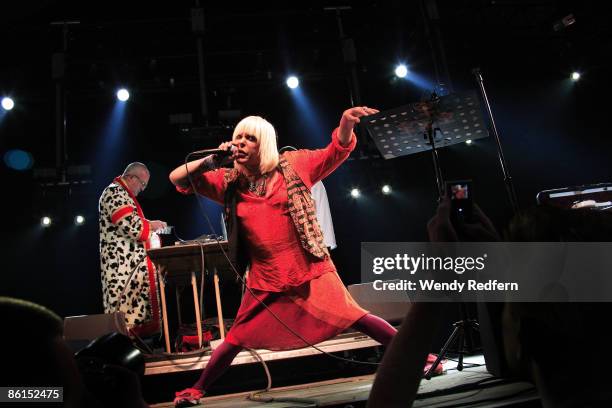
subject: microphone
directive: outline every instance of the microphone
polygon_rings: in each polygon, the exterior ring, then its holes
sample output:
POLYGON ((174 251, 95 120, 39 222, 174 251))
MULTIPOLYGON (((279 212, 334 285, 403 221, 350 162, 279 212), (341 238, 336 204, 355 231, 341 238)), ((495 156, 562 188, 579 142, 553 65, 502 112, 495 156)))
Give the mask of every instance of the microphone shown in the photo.
POLYGON ((229 149, 225 150, 216 148, 217 149, 207 149, 195 151, 190 153, 190 155, 214 155, 223 157, 227 157, 231 156, 234 152, 238 150, 236 146, 232 145, 229 149))

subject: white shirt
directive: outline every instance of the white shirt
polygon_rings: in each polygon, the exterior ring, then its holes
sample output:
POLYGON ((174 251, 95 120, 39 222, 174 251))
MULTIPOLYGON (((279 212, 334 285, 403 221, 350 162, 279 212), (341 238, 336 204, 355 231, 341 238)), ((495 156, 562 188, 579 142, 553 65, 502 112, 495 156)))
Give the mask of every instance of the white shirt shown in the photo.
POLYGON ((315 203, 317 218, 322 230, 325 245, 331 250, 337 247, 335 237, 330 209, 325 187, 321 181, 319 181, 311 187, 311 193, 315 203))

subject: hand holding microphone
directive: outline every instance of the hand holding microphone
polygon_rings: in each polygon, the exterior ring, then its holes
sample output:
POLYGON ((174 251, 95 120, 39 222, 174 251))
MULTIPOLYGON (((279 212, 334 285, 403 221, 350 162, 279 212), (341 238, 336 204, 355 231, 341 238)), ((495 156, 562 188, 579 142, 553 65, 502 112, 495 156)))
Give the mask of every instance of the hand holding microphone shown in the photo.
POLYGON ((225 157, 232 156, 237 151, 237 147, 230 142, 225 142, 220 144, 218 148, 214 149, 206 149, 195 151, 190 153, 190 155, 215 155, 225 157))
POLYGON ((212 153, 214 154, 223 157, 230 157, 233 161, 234 157, 238 150, 238 148, 230 142, 224 142, 220 144, 218 148, 218 152, 212 153))
POLYGON ((216 149, 208 149, 192 152, 191 155, 195 155, 206 154, 207 156, 202 159, 201 167, 205 170, 213 170, 228 164, 234 160, 236 152, 239 150, 230 142, 224 142, 216 149))
POLYGON ((216 149, 208 149, 196 151, 189 153, 185 159, 185 164, 178 167, 170 173, 170 179, 173 184, 182 188, 186 188, 191 185, 190 176, 204 172, 214 170, 224 165, 232 162, 239 149, 230 142, 224 142, 216 149), (205 156, 205 157, 189 161, 191 156, 205 156))

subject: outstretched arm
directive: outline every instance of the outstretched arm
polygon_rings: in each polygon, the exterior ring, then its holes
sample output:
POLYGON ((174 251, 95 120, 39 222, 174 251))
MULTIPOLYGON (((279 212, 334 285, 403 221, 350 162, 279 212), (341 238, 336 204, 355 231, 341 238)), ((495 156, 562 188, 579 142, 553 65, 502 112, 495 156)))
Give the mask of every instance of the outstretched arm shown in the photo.
POLYGON ((356 141, 353 131, 355 124, 360 122, 360 118, 367 115, 373 114, 379 111, 375 109, 366 107, 355 107, 344 111, 341 118, 339 127, 333 131, 331 141, 329 145, 322 149, 312 150, 302 150, 294 152, 287 152, 283 154, 291 163, 302 179, 309 188, 318 181, 326 177, 337 168, 340 164, 346 160, 355 147, 356 141))

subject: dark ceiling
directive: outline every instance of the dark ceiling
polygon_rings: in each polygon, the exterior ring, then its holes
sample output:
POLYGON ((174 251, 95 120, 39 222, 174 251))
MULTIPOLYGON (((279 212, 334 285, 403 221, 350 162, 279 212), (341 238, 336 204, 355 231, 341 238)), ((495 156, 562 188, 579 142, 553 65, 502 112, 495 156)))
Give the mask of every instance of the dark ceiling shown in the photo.
MULTIPOLYGON (((488 63, 498 69, 500 61, 508 68, 550 72, 552 67, 562 76, 572 64, 598 62, 590 68, 604 69, 610 49, 610 28, 600 2, 539 0, 531 1, 508 0, 488 1, 381 1, 356 2, 289 2, 269 7, 257 2, 246 3, 202 2, 203 25, 198 32, 202 37, 206 85, 211 96, 224 95, 223 104, 232 104, 240 92, 260 85, 280 83, 288 72, 296 72, 311 81, 342 77, 345 72, 337 17, 333 7, 342 6, 340 16, 345 36, 354 39, 360 81, 374 84, 389 76, 394 62, 403 60, 435 77, 431 47, 437 47, 437 31, 443 45, 451 74, 461 79, 471 65, 488 63), (574 14, 576 24, 555 32, 554 23, 569 14, 574 14)), ((92 96, 124 83, 141 92, 188 92, 198 88, 197 36, 192 27, 192 9, 197 7, 194 2, 76 2, 42 1, 2 5, 0 34, 3 38, 3 57, 0 66, 0 85, 5 93, 15 88, 37 98, 54 97, 47 91, 51 76, 51 56, 63 49, 62 21, 78 22, 67 27, 67 75, 71 91, 77 96, 92 96)))
MULTIPOLYGON (((470 70, 477 66, 497 83, 566 77, 573 69, 587 67, 592 78, 609 70, 611 46, 610 26, 599 2, 549 0, 393 1, 288 2, 272 6, 258 2, 151 2, 112 1, 102 2, 48 1, 20 3, 3 1, 0 7, 0 35, 3 39, 0 66, 0 93, 12 95, 20 106, 27 106, 28 135, 49 135, 42 144, 33 136, 25 147, 33 151, 37 148, 52 149, 50 133, 54 132, 55 77, 64 74, 68 103, 68 125, 77 157, 83 149, 79 144, 80 109, 99 110, 95 103, 110 103, 118 86, 128 86, 132 94, 148 101, 147 112, 170 121, 169 115, 192 114, 190 126, 221 123, 226 116, 230 125, 236 121, 232 109, 245 113, 265 113, 273 118, 285 115, 284 79, 289 72, 298 74, 312 96, 326 110, 333 109, 334 118, 352 101, 385 109, 419 99, 432 90, 397 84, 393 77, 394 64, 403 61, 434 84, 440 82, 459 89, 474 85, 470 70), (576 22, 566 27, 558 22, 571 13, 576 22), (65 50, 65 67, 52 58, 65 50), (358 89, 351 87, 351 68, 354 72, 358 89), (355 46, 352 54, 346 38, 355 46)), ((25 140, 9 135, 3 141, 6 147, 14 147, 25 140)))

